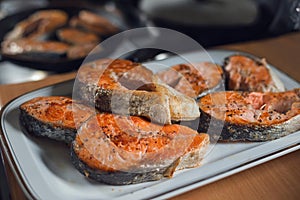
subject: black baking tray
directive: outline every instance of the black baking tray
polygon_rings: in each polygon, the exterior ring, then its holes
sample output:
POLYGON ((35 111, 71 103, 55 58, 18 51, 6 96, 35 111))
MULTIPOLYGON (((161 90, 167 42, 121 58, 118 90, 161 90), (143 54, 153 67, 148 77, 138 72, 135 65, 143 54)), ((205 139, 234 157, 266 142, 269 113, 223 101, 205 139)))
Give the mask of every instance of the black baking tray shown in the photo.
MULTIPOLYGON (((82 10, 88 10, 100 15, 115 23, 119 29, 119 32, 133 28, 141 25, 134 22, 130 22, 123 16, 121 12, 108 10, 105 6, 99 6, 96 8, 92 6, 88 6, 76 5, 75 3, 61 4, 55 3, 57 4, 50 4, 44 7, 40 8, 34 8, 20 11, 6 17, 0 20, 0 26, 1 30, 0 35, 0 42, 2 42, 6 34, 19 22, 24 19, 25 19, 33 13, 42 10, 54 9, 58 9, 66 12, 69 16, 69 18, 78 14, 82 10)), ((31 54, 25 55, 6 55, 1 52, 1 56, 0 61, 8 61, 12 62, 21 66, 29 67, 34 69, 50 71, 55 72, 65 72, 74 70, 79 68, 84 59, 85 58, 74 59, 70 59, 66 57, 52 56, 39 56, 31 54)), ((96 58, 107 56, 108 52, 104 52, 102 56, 101 54, 96 58)), ((107 38, 113 35, 103 35, 102 38, 103 39, 107 38)))

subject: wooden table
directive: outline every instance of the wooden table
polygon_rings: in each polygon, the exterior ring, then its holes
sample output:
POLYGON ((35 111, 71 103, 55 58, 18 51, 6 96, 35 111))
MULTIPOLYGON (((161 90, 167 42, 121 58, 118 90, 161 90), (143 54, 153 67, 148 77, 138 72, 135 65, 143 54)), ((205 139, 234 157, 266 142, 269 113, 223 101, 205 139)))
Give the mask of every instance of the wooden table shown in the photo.
MULTIPOLYGON (((213 199, 217 200, 230 199, 300 199, 300 150, 294 152, 263 164, 202 187, 172 198, 173 200, 204 199, 206 200, 213 199)), ((264 57, 272 64, 296 80, 300 82, 300 33, 292 33, 275 38, 223 46, 217 48, 224 49, 237 50, 251 53, 260 57, 264 57)), ((77 73, 74 72, 64 74, 54 75, 40 81, 17 84, 5 85, 0 85, 0 108, 10 100, 26 92, 51 84, 74 78, 77 73)), ((10 184, 12 199, 17 200, 25 199, 24 195, 17 183, 9 167, 6 162, 6 166, 10 184)))

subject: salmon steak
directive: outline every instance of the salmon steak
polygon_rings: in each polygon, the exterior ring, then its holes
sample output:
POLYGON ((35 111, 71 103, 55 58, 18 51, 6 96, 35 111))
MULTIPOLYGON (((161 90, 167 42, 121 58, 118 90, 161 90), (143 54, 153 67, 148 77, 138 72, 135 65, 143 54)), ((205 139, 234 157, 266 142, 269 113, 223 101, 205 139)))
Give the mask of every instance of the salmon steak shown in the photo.
POLYGON ((93 43, 95 47, 100 41, 100 39, 96 34, 79 30, 74 28, 62 28, 64 29, 60 29, 57 31, 57 35, 60 40, 71 44, 78 45, 82 45, 92 43, 93 43))
POLYGON ((87 31, 95 33, 99 35, 109 35, 117 33, 120 29, 110 21, 104 17, 101 16, 95 13, 91 12, 87 10, 83 10, 79 12, 78 17, 73 17, 70 21, 70 26, 73 27, 87 31))
POLYGON ((25 38, 37 40, 43 39, 42 37, 58 28, 62 27, 63 26, 67 23, 68 19, 68 14, 61 10, 51 9, 49 10, 44 10, 36 12, 29 16, 28 18, 23 20, 15 25, 14 29, 5 36, 5 40, 14 40, 22 38, 25 38))
POLYGON ((107 59, 102 59, 82 65, 76 77, 75 88, 76 88, 72 96, 76 99, 80 99, 94 106, 100 111, 109 112, 117 114, 143 116, 157 123, 166 124, 171 124, 172 121, 188 121, 198 118, 200 114, 198 107, 195 100, 178 92, 174 89, 163 83, 159 82, 152 72, 141 64, 127 60, 115 59, 117 60, 107 59))
POLYGON ((241 55, 233 55, 225 58, 223 66, 226 78, 226 82, 227 90, 247 91, 254 92, 281 92, 286 90, 282 82, 268 65, 265 59, 258 59, 247 56, 241 55))
POLYGON ((71 59, 75 59, 82 58, 90 54, 95 54, 101 52, 103 49, 95 43, 87 43, 85 44, 80 44, 71 46, 67 51, 67 57, 71 59))
POLYGON ((209 136, 206 134, 201 134, 187 127, 176 124, 164 126, 152 123, 142 117, 132 116, 116 115, 109 113, 99 113, 92 117, 81 126, 71 147, 71 160, 75 167, 85 176, 100 182, 115 185, 126 185, 162 179, 164 177, 172 177, 174 171, 181 169, 195 167, 199 166, 205 154, 209 144, 209 136))
POLYGON ((10 40, 1 42, 2 48, 2 53, 8 55, 31 54, 34 55, 34 54, 48 56, 55 55, 60 57, 61 56, 66 55, 67 52, 70 46, 70 45, 67 44, 62 42, 54 41, 41 41, 28 39, 24 38, 24 39, 13 40, 9 41, 10 40))
POLYGON ((62 141, 69 144, 75 139, 76 132, 78 127, 96 112, 93 109, 78 102, 74 102, 71 98, 67 97, 55 96, 44 97, 40 97, 34 98, 20 105, 20 122, 24 129, 30 134, 37 136, 53 139, 58 141, 62 141))
POLYGON ((207 62, 198 62, 200 63, 186 64, 180 64, 173 66, 166 70, 162 71, 157 74, 161 81, 165 83, 182 93, 193 98, 196 98, 202 95, 206 92, 215 91, 222 88, 223 84, 223 71, 221 67, 213 63, 207 62))
POLYGON ((295 89, 283 92, 240 92, 234 91, 218 92, 207 95, 200 99, 198 104, 200 108, 201 112, 199 127, 199 131, 216 133, 216 129, 222 130, 220 136, 216 135, 211 135, 211 138, 216 139, 219 137, 219 140, 224 141, 264 141, 273 140, 285 136, 294 132, 300 130, 300 88, 295 89), (221 129, 220 127, 225 126, 221 129))

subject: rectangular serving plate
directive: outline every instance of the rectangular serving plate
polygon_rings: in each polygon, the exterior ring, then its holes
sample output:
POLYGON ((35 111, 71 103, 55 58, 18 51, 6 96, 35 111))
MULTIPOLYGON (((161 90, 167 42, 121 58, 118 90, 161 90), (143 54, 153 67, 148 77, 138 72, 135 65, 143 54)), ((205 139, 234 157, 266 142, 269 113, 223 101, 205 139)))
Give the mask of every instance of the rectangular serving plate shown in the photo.
MULTIPOLYGON (((300 131, 294 133, 273 141, 263 142, 227 143, 218 143, 212 147, 206 156, 201 167, 176 172, 173 178, 132 185, 119 186, 115 186, 98 183, 90 180, 81 175, 72 165, 70 161, 69 149, 66 145, 53 141, 41 138, 35 138, 22 132, 19 122, 19 111, 18 107, 24 102, 39 96, 49 96, 58 95, 71 96, 73 88, 74 80, 39 89, 21 96, 8 103, 2 111, 1 120, 1 144, 16 177, 28 199, 72 199, 76 200, 85 199, 158 199, 165 199, 188 191, 215 181, 249 168, 299 149, 300 149, 300 131)), ((188 61, 212 61, 221 65, 224 57, 241 52, 215 50, 213 51, 208 51, 209 56, 204 52, 187 53, 182 56, 175 56, 164 60, 145 63, 145 65, 154 71, 175 64, 182 63, 188 61)), ((295 88, 300 86, 297 82, 275 68, 270 66, 284 83, 287 89, 295 88)))

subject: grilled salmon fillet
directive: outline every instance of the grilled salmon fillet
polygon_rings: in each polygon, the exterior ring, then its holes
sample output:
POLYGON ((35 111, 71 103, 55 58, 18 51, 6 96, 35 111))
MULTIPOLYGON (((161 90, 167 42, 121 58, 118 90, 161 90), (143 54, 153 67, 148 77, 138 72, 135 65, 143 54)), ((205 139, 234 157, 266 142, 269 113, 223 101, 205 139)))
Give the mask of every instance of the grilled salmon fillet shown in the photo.
MULTIPOLYGON (((240 92, 234 91, 218 92, 207 95, 200 99, 199 104, 201 112, 199 127, 199 131, 206 132, 211 129, 212 133, 216 133, 216 129, 220 130, 220 126, 224 125, 219 140, 228 141, 264 141, 276 139, 294 132, 300 129, 300 88, 283 92, 268 92, 264 93, 260 92, 240 92)), ((217 135, 211 137, 215 139, 219 136, 217 135)))
POLYGON ((247 91, 254 92, 280 92, 286 90, 282 82, 267 64, 266 59, 258 59, 247 56, 241 55, 233 55, 226 58, 225 59, 223 67, 226 76, 227 88, 229 90, 247 91))
POLYGON ((168 86, 158 81, 151 71, 140 64, 125 60, 115 59, 117 60, 106 59, 102 59, 83 65, 77 73, 76 85, 78 85, 77 93, 80 98, 93 105, 101 111, 110 112, 119 114, 143 116, 155 122, 163 124, 171 124, 172 120, 177 121, 192 120, 200 116, 198 107, 195 100, 180 93, 168 86))
POLYGON ((5 36, 5 40, 14 40, 19 39, 24 37, 29 39, 41 39, 42 36, 66 24, 68 19, 68 15, 64 11, 53 9, 49 9, 51 10, 44 10, 36 12, 29 16, 27 19, 23 20, 15 25, 14 29, 5 36))
POLYGON ((78 16, 79 22, 80 20, 79 25, 80 25, 86 29, 99 34, 104 35, 111 34, 115 33, 119 31, 118 27, 116 26, 110 21, 106 18, 96 14, 87 10, 83 10, 79 12, 78 16))
POLYGON ((70 26, 74 28, 83 30, 89 32, 94 33, 100 36, 106 36, 117 33, 120 29, 118 27, 114 25, 106 19, 96 14, 86 11, 81 11, 78 17, 76 16, 72 17, 69 23, 70 26), (99 18, 100 23, 96 22, 99 20, 93 21, 97 18, 98 19, 99 18))
POLYGON ((71 59, 75 59, 82 58, 86 56, 91 53, 91 54, 95 54, 101 52, 103 50, 100 46, 96 46, 98 45, 94 43, 88 43, 86 44, 82 44, 74 45, 69 48, 67 52, 67 57, 71 59))
POLYGON ((34 98, 22 104, 20 107, 21 114, 20 115, 20 122, 27 132, 34 135, 39 136, 50 138, 55 140, 62 141, 66 143, 70 143, 74 140, 78 127, 92 115, 96 112, 89 107, 77 102, 74 102, 71 98, 67 97, 55 96, 46 96, 44 97, 40 97, 34 98), (75 114, 72 112, 76 112, 75 114))
POLYGON ((95 47, 100 41, 100 39, 96 34, 79 30, 74 28, 65 28, 57 30, 57 34, 58 38, 62 41, 72 44, 82 45, 92 43, 93 43, 95 47))
POLYGON ((33 40, 24 38, 22 39, 14 40, 10 40, 4 41, 1 43, 2 53, 8 55, 29 54, 29 53, 33 54, 48 55, 48 56, 53 55, 61 56, 66 54, 70 46, 67 44, 62 42, 54 41, 43 41, 33 40))
POLYGON ((168 69, 157 74, 161 81, 165 83, 182 93, 193 98, 197 98, 199 95, 203 95, 204 92, 213 91, 220 88, 223 83, 223 71, 221 67, 213 63, 207 62, 198 62, 200 63, 186 64, 180 64, 173 66, 168 69))
POLYGON ((209 136, 206 134, 200 134, 190 128, 176 124, 163 126, 149 122, 143 118, 135 116, 126 116, 116 115, 109 113, 100 113, 91 118, 83 124, 78 131, 76 138, 72 144, 71 156, 74 166, 83 174, 88 177, 100 182, 117 185, 121 185, 138 183, 160 179, 164 177, 171 177, 175 170, 191 167, 199 166, 204 156, 209 143, 209 136))

